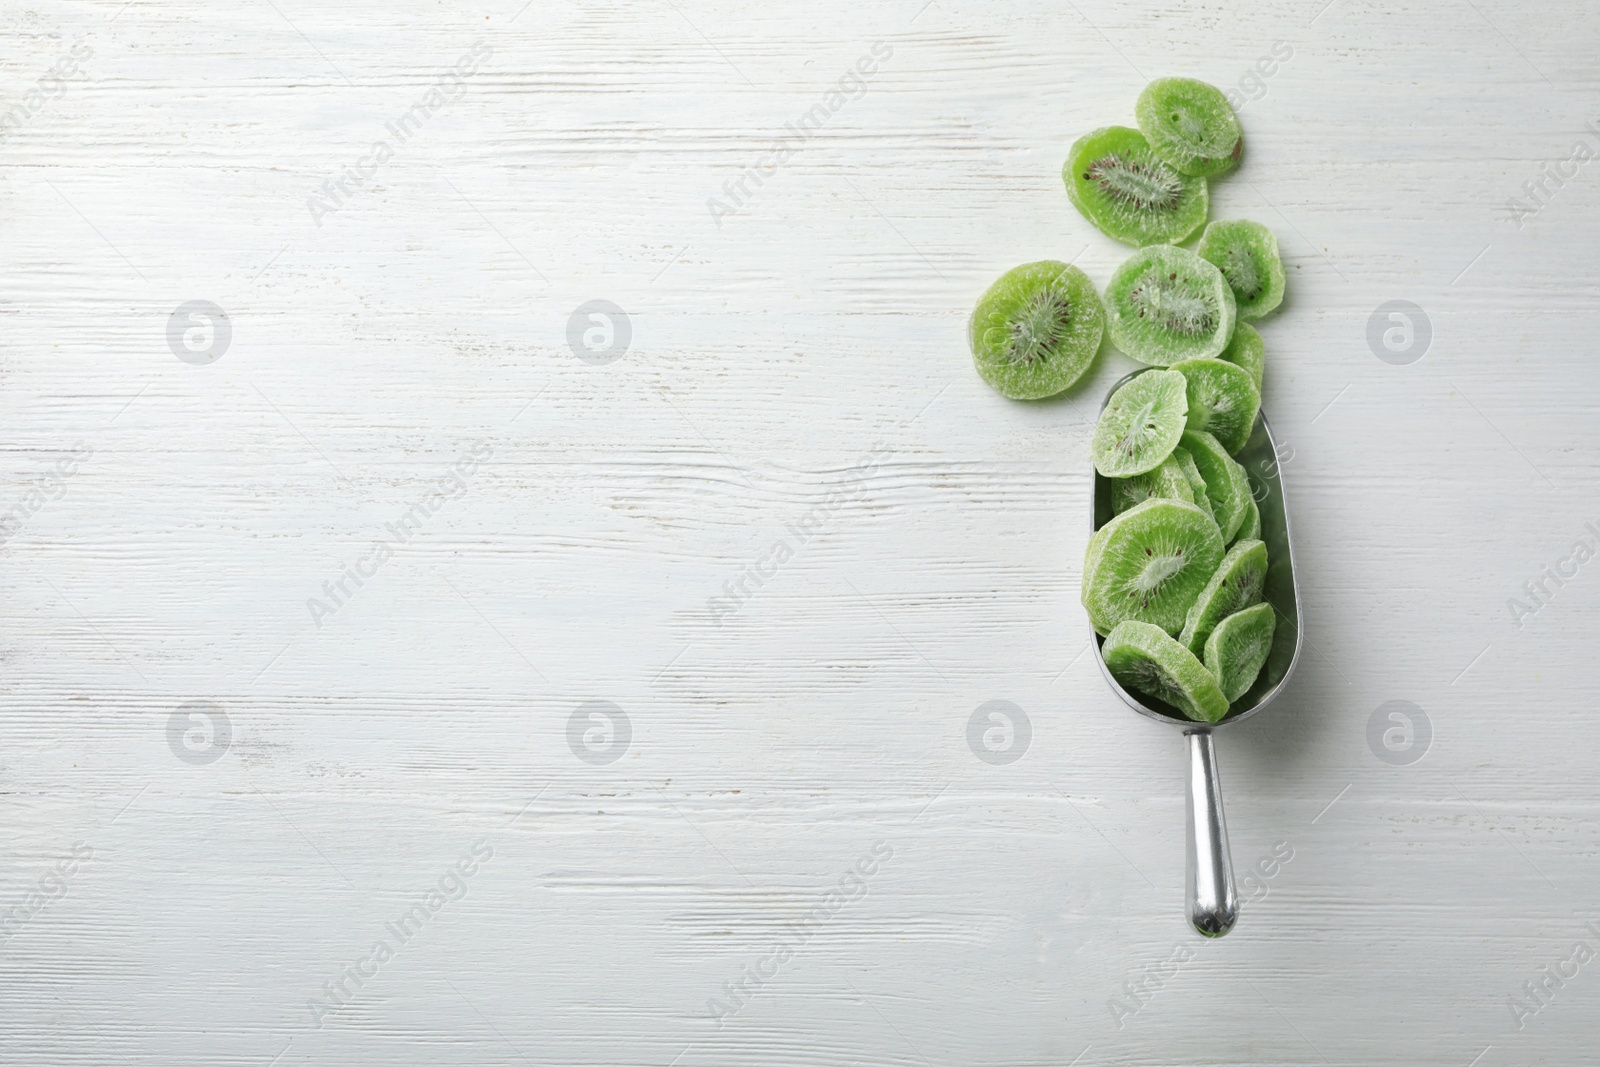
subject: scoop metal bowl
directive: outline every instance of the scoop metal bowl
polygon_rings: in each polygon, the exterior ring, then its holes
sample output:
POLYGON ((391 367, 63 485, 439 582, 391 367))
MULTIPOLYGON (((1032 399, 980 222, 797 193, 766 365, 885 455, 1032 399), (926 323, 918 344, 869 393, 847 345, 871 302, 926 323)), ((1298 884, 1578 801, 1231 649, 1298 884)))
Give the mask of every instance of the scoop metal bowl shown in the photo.
MULTIPOLYGON (((1112 676, 1101 653, 1105 638, 1096 634, 1097 662, 1109 686, 1126 704, 1142 714, 1183 727, 1187 742, 1188 768, 1187 815, 1187 917, 1196 930, 1210 938, 1227 934, 1237 919, 1238 901, 1230 854, 1212 731, 1255 715, 1278 697, 1297 663, 1301 646, 1301 630, 1289 515, 1279 468, 1280 454, 1265 416, 1259 414, 1248 442, 1235 457, 1247 473, 1260 516, 1269 562, 1263 597, 1276 610, 1277 620, 1272 649, 1255 683, 1217 724, 1197 723, 1163 701, 1125 690, 1112 676)), ((1095 472, 1090 530, 1097 530, 1112 517, 1110 480, 1095 472)), ((1145 370, 1139 370, 1120 379, 1107 394, 1107 403, 1112 392, 1145 370)))

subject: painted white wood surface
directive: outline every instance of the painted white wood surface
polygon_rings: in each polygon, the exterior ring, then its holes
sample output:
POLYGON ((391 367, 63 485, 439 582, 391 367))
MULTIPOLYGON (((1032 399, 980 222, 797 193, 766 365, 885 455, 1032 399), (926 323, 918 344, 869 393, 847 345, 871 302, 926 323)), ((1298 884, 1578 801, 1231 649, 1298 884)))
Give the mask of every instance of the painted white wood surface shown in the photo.
POLYGON ((1595 284, 1599 163, 1574 162, 1519 227, 1507 202, 1581 140, 1600 148, 1600 12, 1586 5, 1492 1, 1262 5, 934 3, 342 3, 45 2, 4 8, 0 153, 0 505, 16 513, 0 556, 0 910, 0 1002, 0 1060, 8 1064, 1476 1064, 1593 1063, 1600 1030, 1600 960, 1583 965, 1519 1022, 1508 998, 1599 939, 1600 729, 1595 701, 1600 564, 1586 564, 1519 628, 1506 605, 1600 521, 1595 284), (1127 122, 1145 79, 1171 72, 1246 90, 1247 161, 1214 191, 1214 217, 1254 216, 1278 231, 1291 275, 1287 306, 1269 322, 1265 408, 1286 443, 1309 651, 1279 705, 1218 738, 1237 868, 1287 853, 1227 940, 1204 944, 1184 926, 1180 736, 1115 702, 1090 659, 1076 582, 1086 531, 1087 441, 1099 395, 1132 364, 1108 350, 1085 387, 1056 403, 1006 403, 971 372, 963 319, 992 277, 1028 259, 1073 258, 1102 284, 1124 253, 1071 210, 1057 176, 1068 143, 1090 127, 1127 122), (353 596, 316 622, 308 606, 477 446, 489 456, 353 596), (731 217, 707 208, 880 43, 877 68, 731 217), (452 97, 320 219, 307 203, 441 83, 452 97), (1423 760, 1390 766, 1368 746, 1368 717, 1390 699, 1424 708, 1434 736, 1423 760), (1390 366, 1368 347, 1368 317, 1389 299, 1420 304, 1433 335, 1420 361, 1390 366), (632 340, 620 361, 582 362, 567 345, 568 316, 594 298, 625 308, 632 340), (968 749, 968 716, 990 699, 1018 704, 1033 732, 1020 760, 992 766, 968 749), (615 763, 585 763, 568 745, 573 709, 603 699, 626 711, 632 739, 615 763), (167 317, 193 299, 227 311, 232 342, 209 366, 175 358, 167 317), (175 712, 195 700, 225 709, 229 744, 180 760, 168 739, 175 712), (749 966, 777 972, 719 1027, 707 1006, 749 966), (403 944, 388 927, 442 881, 452 896, 403 944), (718 619, 707 603, 754 566, 750 597, 718 619), (369 973, 334 1012, 325 987, 355 965, 369 973), (825 897, 860 860, 866 889, 825 897), (1293 57, 1248 78, 1279 41, 1293 57))

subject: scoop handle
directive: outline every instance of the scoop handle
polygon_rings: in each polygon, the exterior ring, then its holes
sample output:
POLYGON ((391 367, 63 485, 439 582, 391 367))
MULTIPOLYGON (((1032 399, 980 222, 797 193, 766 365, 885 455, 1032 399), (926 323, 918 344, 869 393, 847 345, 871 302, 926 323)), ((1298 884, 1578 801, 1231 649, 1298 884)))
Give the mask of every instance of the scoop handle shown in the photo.
POLYGON ((1226 828, 1219 777, 1211 731, 1204 728, 1185 731, 1188 759, 1187 824, 1187 917, 1197 932, 1208 937, 1222 937, 1234 926, 1238 912, 1238 903, 1226 828))

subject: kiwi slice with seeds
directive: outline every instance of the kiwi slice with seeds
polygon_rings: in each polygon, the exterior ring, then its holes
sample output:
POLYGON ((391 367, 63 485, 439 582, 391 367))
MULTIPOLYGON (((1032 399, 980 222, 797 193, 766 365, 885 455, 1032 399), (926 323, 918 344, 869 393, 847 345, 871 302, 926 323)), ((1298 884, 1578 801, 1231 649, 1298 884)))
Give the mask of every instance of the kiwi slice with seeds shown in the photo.
POLYGON ((1013 399, 1037 399, 1054 395, 1073 385, 1091 365, 1101 343, 1104 326, 1103 305, 1092 283, 1082 269, 1057 261, 1042 261, 1016 267, 997 280, 978 301, 969 324, 969 342, 979 375, 1001 394, 1013 399))
POLYGON ((1164 367, 1186 359, 1208 358, 1218 355, 1231 340, 1236 317, 1234 296, 1220 269, 1195 253, 1172 245, 1153 245, 1137 251, 1115 270, 1104 294, 1109 335, 1117 348, 1140 362, 1164 367))
POLYGON ((1091 538, 1085 560, 1081 599, 1097 632, 1105 635, 1120 622, 1130 619, 1151 623, 1174 635, 1181 630, 1190 608, 1225 554, 1218 526, 1196 505, 1155 497, 1111 519, 1091 538))
POLYGON ((1210 432, 1230 454, 1239 452, 1249 440, 1260 407, 1260 395, 1248 372, 1237 365, 1217 359, 1184 360, 1169 369, 1183 374, 1187 384, 1187 429, 1210 432))
POLYGON ((1102 654, 1108 670, 1121 686, 1169 704, 1194 721, 1213 723, 1228 714, 1229 702, 1211 671, 1188 649, 1158 627, 1135 621, 1126 621, 1114 628, 1103 645, 1102 654))
POLYGON ((1185 471, 1170 454, 1153 470, 1132 477, 1111 479, 1111 498, 1113 514, 1120 514, 1149 499, 1156 498, 1175 499, 1191 504, 1195 502, 1192 488, 1185 471))
POLYGON ((1219 621, 1204 644, 1204 665, 1217 680, 1227 701, 1236 701, 1247 692, 1255 682, 1271 651, 1276 624, 1274 607, 1267 603, 1260 603, 1230 615, 1219 621))
POLYGON ((1249 220, 1219 220, 1208 225, 1196 249, 1200 256, 1218 267, 1227 280, 1235 298, 1239 318, 1253 320, 1268 314, 1279 306, 1283 297, 1285 278, 1276 237, 1265 225, 1249 220))
POLYGON ((1264 376, 1264 342, 1258 331, 1247 322, 1236 321, 1233 336, 1229 344, 1220 354, 1218 358, 1242 367, 1250 374, 1258 392, 1261 390, 1264 376))
POLYGON ((1198 655, 1215 625, 1224 618, 1261 600, 1268 564, 1268 558, 1264 543, 1258 540, 1240 541, 1229 549, 1187 613, 1179 640, 1198 655))
POLYGON ((1195 79, 1168 77, 1154 80, 1142 91, 1136 103, 1136 118, 1141 131, 1157 154, 1185 174, 1207 177, 1224 173, 1236 165, 1242 150, 1242 134, 1237 118, 1225 95, 1215 87, 1195 79))
POLYGON ((1149 371, 1131 378, 1113 393, 1101 413, 1091 444, 1091 453, 1095 467, 1101 475, 1113 478, 1127 477, 1155 469, 1170 453, 1184 431, 1187 407, 1187 386, 1182 374, 1170 371, 1149 371))
POLYGON ((1086 219, 1111 238, 1135 246, 1183 241, 1204 223, 1208 209, 1208 187, 1204 178, 1188 177, 1162 159, 1138 130, 1113 125, 1090 132, 1073 143, 1062 171, 1069 198, 1086 219))
POLYGON ((1203 431, 1185 430, 1180 442, 1191 456, 1204 482, 1213 513, 1225 541, 1231 541, 1246 517, 1246 501, 1251 498, 1247 474, 1213 436, 1203 431))
POLYGON ((1173 450, 1172 457, 1179 465, 1188 481, 1194 498, 1193 502, 1215 520, 1215 515, 1207 493, 1206 484, 1195 463, 1191 454, 1180 445, 1173 450))

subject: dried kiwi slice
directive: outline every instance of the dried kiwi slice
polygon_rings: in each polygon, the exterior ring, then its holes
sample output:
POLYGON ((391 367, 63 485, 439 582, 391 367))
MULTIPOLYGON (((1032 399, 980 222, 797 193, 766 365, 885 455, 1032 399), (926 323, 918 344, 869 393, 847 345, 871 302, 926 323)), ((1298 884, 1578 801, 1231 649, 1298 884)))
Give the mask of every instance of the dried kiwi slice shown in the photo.
POLYGON ((1155 469, 1170 453, 1184 431, 1186 420, 1186 381, 1181 374, 1169 371, 1149 371, 1131 378, 1114 392, 1102 411, 1091 444, 1092 461, 1101 475, 1114 478, 1127 477, 1155 469))
POLYGON ((1180 632, 1190 607, 1224 555, 1222 539, 1215 523, 1197 506, 1170 499, 1151 499, 1111 519, 1090 541, 1085 560, 1081 599, 1097 632, 1105 635, 1120 622, 1130 619, 1151 623, 1173 634, 1180 632))
POLYGON ((1209 84, 1192 79, 1170 77, 1153 80, 1141 93, 1136 103, 1136 118, 1141 131, 1157 154, 1186 175, 1211 176, 1227 172, 1238 162, 1242 148, 1242 133, 1234 111, 1222 92, 1209 84))
POLYGON ((1114 628, 1104 643, 1102 654, 1109 672, 1123 686, 1171 705, 1193 720, 1214 723, 1228 713, 1229 701, 1211 671, 1191 652, 1159 627, 1135 621, 1126 621, 1114 628))
POLYGON ((1111 497, 1113 514, 1120 514, 1149 499, 1156 498, 1174 499, 1194 504, 1193 489, 1184 470, 1170 454, 1159 466, 1150 471, 1127 478, 1111 479, 1111 497))
POLYGON ((1261 536, 1261 525, 1259 508, 1253 496, 1247 499, 1246 516, 1234 537, 1234 543, 1250 540, 1259 540, 1261 536))
POLYGON ((1260 396, 1247 371, 1236 365, 1217 359, 1184 360, 1169 369, 1181 373, 1187 381, 1187 429, 1210 432, 1230 454, 1237 453, 1248 441, 1254 427, 1260 404, 1260 396))
POLYGON ((1204 223, 1208 209, 1208 189, 1204 178, 1187 177, 1160 158, 1138 130, 1115 126, 1098 129, 1078 139, 1071 147, 1062 175, 1070 199, 1088 221, 1113 239, 1135 246, 1183 241, 1204 223))
POLYGON ((1236 300, 1238 318, 1256 320, 1276 309, 1282 301, 1285 279, 1276 237, 1266 226, 1250 220, 1219 220, 1208 225, 1197 247, 1200 256, 1218 267, 1227 280, 1236 300))
POLYGON ((1182 468, 1189 483, 1194 497, 1194 503, 1215 520, 1215 515, 1207 493, 1206 483, 1199 471, 1190 453, 1180 445, 1173 450, 1172 457, 1182 468))
POLYGON ((1258 392, 1261 390, 1264 376, 1264 343, 1258 331, 1248 323, 1236 320, 1232 339, 1227 347, 1220 354, 1218 358, 1239 366, 1249 372, 1258 392))
POLYGON ((1275 610, 1270 604, 1261 603, 1228 616, 1216 625, 1204 644, 1204 664, 1217 680, 1226 698, 1231 702, 1243 696, 1255 682, 1270 653, 1275 629, 1275 610))
POLYGON ((1205 483, 1207 496, 1211 504, 1213 513, 1225 541, 1232 539, 1245 519, 1250 490, 1246 472, 1208 432, 1185 430, 1180 442, 1190 455, 1205 483))
POLYGON ((1016 267, 999 278, 978 301, 969 324, 969 341, 979 375, 1001 394, 1013 399, 1037 399, 1057 394, 1074 384, 1088 369, 1100 347, 1104 326, 1103 305, 1091 281, 1081 269, 1059 261, 1043 261, 1016 267))
POLYGON ((1220 270, 1194 252, 1168 245, 1152 245, 1135 253, 1115 270, 1105 292, 1108 331, 1113 343, 1126 354, 1146 364, 1165 366, 1187 359, 1216 357, 1230 342, 1235 322, 1235 298, 1220 270))
POLYGON ((1198 655, 1211 632, 1222 619, 1261 600, 1269 560, 1264 543, 1258 540, 1240 541, 1229 549, 1189 610, 1178 640, 1198 655))

